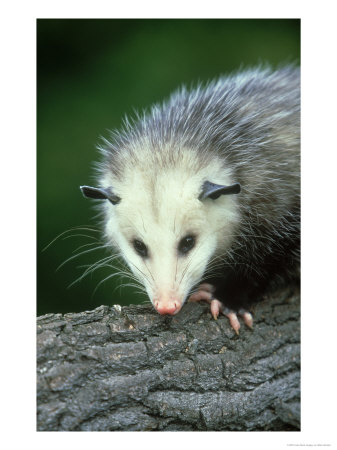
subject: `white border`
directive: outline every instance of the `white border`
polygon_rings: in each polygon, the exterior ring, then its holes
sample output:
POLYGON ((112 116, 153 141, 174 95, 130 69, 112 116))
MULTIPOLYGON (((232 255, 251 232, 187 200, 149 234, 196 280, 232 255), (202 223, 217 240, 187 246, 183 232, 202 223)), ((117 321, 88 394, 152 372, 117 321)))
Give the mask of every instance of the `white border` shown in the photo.
POLYGON ((258 1, 221 2, 209 1, 202 4, 195 2, 153 2, 71 1, 13 1, 1 5, 1 63, 2 155, 1 159, 2 211, 1 229, 2 243, 2 307, 1 342, 2 346, 1 371, 1 447, 7 450, 97 449, 115 447, 147 449, 190 446, 197 449, 213 445, 228 449, 283 449, 292 444, 307 446, 330 444, 330 448, 336 448, 336 325, 334 321, 336 317, 336 209, 336 86, 337 82, 336 57, 336 4, 333 0, 316 2, 284 1, 280 2, 258 1), (297 433, 256 432, 244 433, 215 432, 175 433, 81 433, 36 432, 35 367, 35 196, 35 32, 36 18, 63 18, 107 17, 153 17, 302 18, 302 77, 303 108, 302 149, 303 215, 302 238, 303 245, 302 262, 303 285, 302 298, 302 431, 297 433))

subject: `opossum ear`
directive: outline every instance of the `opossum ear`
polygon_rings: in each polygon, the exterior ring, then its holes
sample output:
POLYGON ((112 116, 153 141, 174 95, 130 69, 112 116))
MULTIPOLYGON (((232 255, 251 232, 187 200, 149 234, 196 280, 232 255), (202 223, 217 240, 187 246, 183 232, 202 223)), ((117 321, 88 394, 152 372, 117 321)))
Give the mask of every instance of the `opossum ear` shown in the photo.
POLYGON ((121 201, 120 197, 116 196, 112 191, 111 188, 98 188, 87 186, 80 186, 83 195, 88 198, 99 199, 106 199, 110 201, 113 205, 115 205, 121 201))
POLYGON ((240 184, 236 183, 230 186, 220 185, 212 183, 208 181, 207 181, 203 183, 201 195, 200 193, 199 198, 199 200, 203 200, 207 198, 210 198, 214 200, 221 196, 222 195, 237 194, 240 192, 241 188, 240 184))

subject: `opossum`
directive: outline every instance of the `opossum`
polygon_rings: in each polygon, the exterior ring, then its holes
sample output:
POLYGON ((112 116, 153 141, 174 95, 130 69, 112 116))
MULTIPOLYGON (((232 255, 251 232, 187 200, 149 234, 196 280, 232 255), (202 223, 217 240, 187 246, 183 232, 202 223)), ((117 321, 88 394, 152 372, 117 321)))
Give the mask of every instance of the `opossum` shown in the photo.
POLYGON ((174 315, 178 313, 187 299, 191 301, 205 300, 210 303, 212 316, 216 319, 220 312, 227 315, 234 330, 238 332, 240 325, 237 314, 241 315, 248 326, 252 326, 253 320, 249 308, 251 300, 261 297, 271 282, 298 279, 300 258, 300 69, 294 66, 285 66, 276 70, 267 67, 244 70, 189 89, 182 87, 163 103, 156 105, 131 121, 126 120, 123 130, 114 132, 99 146, 103 156, 98 168, 98 187, 80 186, 84 196, 103 200, 104 231, 107 242, 120 253, 133 273, 144 287, 155 309, 161 314, 174 315))

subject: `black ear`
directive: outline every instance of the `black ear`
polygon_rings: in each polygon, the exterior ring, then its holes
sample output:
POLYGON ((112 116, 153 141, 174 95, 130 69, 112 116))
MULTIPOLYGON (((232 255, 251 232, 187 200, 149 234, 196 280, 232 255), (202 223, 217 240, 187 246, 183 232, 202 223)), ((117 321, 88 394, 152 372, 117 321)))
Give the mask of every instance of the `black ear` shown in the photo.
POLYGON ((237 194, 240 192, 241 188, 240 184, 236 183, 230 186, 227 186, 215 184, 208 181, 207 181, 203 183, 201 195, 200 193, 199 198, 199 200, 203 200, 207 198, 210 198, 214 200, 221 196, 222 195, 237 194))
POLYGON ((111 188, 98 188, 87 186, 80 186, 80 188, 84 197, 96 199, 107 199, 114 205, 115 205, 121 201, 120 197, 117 196, 113 193, 111 188))

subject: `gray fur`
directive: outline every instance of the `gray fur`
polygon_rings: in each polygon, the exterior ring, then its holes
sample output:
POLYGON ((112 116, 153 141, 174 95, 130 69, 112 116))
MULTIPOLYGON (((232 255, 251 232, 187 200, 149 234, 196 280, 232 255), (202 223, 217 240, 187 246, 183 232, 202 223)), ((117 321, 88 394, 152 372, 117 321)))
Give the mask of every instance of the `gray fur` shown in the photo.
POLYGON ((235 241, 221 256, 225 264, 231 264, 246 273, 254 272, 267 275, 268 257, 274 267, 281 260, 289 273, 299 261, 300 183, 300 75, 299 68, 288 66, 275 71, 268 68, 249 70, 216 80, 191 90, 183 87, 172 95, 164 104, 153 106, 150 111, 130 122, 126 120, 123 131, 111 133, 111 140, 104 140, 100 148, 103 154, 103 160, 98 167, 102 178, 109 171, 117 180, 123 180, 123 171, 126 159, 137 166, 139 145, 146 145, 152 149, 151 167, 175 167, 186 147, 196 150, 195 170, 208 164, 215 156, 221 158, 224 167, 230 167, 233 180, 241 184, 241 193, 237 196, 242 217, 235 241))

